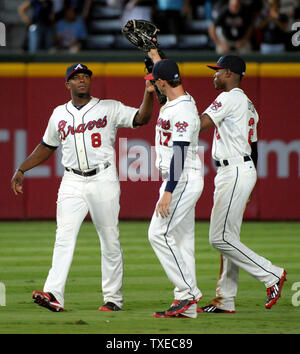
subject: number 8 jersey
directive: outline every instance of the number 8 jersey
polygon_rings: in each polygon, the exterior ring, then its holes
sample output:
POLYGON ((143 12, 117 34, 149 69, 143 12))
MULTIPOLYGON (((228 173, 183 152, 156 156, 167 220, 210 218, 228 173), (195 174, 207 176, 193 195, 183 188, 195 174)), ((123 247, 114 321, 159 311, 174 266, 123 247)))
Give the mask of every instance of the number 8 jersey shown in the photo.
POLYGON ((257 125, 259 118, 254 106, 250 100, 245 94, 243 90, 239 88, 235 88, 227 92, 222 92, 208 108, 203 113, 208 115, 213 121, 216 126, 214 136, 212 150, 212 157, 216 160, 222 160, 242 156, 251 155, 251 142, 257 142, 257 125))
POLYGON ((160 110, 156 126, 155 146, 156 152, 156 166, 162 174, 163 176, 169 172, 170 165, 173 154, 173 141, 179 141, 189 142, 190 144, 188 148, 184 166, 184 169, 192 168, 197 170, 201 168, 201 164, 198 152, 198 139, 200 127, 200 121, 199 116, 195 102, 192 96, 187 94, 181 96, 176 99, 167 102, 160 110))
POLYGON ((71 101, 55 108, 49 120, 47 128, 43 137, 43 142, 49 146, 56 147, 62 143, 62 163, 64 167, 82 170, 93 168, 104 162, 115 162, 114 144, 118 127, 124 127, 133 128, 133 121, 138 109, 132 107, 126 106, 120 102, 113 100, 102 100, 92 97, 90 101, 80 109, 75 108, 71 101))

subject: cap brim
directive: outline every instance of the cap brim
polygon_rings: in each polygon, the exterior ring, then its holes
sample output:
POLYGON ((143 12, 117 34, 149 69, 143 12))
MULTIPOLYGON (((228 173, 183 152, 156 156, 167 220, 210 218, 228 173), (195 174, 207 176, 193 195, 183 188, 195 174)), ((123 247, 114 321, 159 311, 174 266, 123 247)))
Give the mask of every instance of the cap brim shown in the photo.
POLYGON ((155 79, 152 73, 147 74, 149 75, 144 76, 144 79, 147 80, 155 80, 155 79))
POLYGON ((216 70, 223 69, 223 67, 216 65, 207 65, 207 67, 212 68, 210 69, 216 70))
POLYGON ((68 74, 70 75, 68 76, 66 81, 70 80, 71 77, 76 73, 86 73, 90 76, 92 76, 92 71, 88 69, 76 69, 78 70, 74 70, 72 73, 68 74))

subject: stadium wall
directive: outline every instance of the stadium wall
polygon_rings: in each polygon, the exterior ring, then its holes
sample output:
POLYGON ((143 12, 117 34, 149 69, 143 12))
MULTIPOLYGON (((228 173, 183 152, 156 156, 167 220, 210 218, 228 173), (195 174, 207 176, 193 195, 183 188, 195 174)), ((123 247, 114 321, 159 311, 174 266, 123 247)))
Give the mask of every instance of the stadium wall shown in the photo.
MULTIPOLYGON (((70 63, 1 62, 0 67, 1 87, 0 92, 1 97, 0 150, 2 161, 0 190, 1 196, 0 219, 54 219, 55 215, 57 191, 63 171, 60 161, 61 155, 60 148, 47 162, 27 173, 24 184, 24 195, 14 196, 10 188, 10 180, 15 169, 41 140, 49 118, 54 107, 69 100, 69 92, 65 89, 64 79, 65 69, 70 63)), ((247 62, 247 76, 243 80, 243 88, 255 105, 260 115, 259 130, 259 150, 258 181, 253 194, 252 201, 246 208, 245 218, 249 220, 300 220, 300 151, 299 116, 300 94, 299 86, 300 72, 300 63, 273 63, 247 62)), ((154 141, 154 130, 159 107, 156 101, 152 120, 149 125, 136 130, 128 129, 120 129, 116 138, 117 164, 121 181, 121 219, 150 219, 158 196, 159 181, 154 165, 153 147, 154 141)), ((84 62, 93 70, 92 96, 120 100, 126 104, 138 107, 142 100, 144 89, 144 65, 136 62, 120 63, 106 61, 107 62, 84 62)), ((217 97, 212 81, 212 71, 206 67, 207 62, 191 62, 186 61, 179 64, 185 88, 196 100, 200 113, 217 97)), ((199 135, 199 145, 204 149, 204 159, 205 187, 196 209, 196 219, 209 219, 213 198, 213 182, 216 172, 210 156, 213 130, 199 135)))

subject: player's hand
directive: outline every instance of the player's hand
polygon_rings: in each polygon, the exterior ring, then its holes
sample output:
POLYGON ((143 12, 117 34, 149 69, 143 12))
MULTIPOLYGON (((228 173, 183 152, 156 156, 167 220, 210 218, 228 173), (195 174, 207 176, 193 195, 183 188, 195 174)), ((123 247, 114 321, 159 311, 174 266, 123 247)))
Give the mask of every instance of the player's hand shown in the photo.
POLYGON ((172 193, 165 191, 162 197, 158 203, 156 207, 156 215, 158 218, 159 214, 162 218, 168 217, 170 213, 170 205, 172 198, 172 193))
POLYGON ((14 174, 11 181, 11 187, 15 195, 22 194, 23 194, 22 185, 24 177, 23 173, 17 170, 14 174))
POLYGON ((154 85, 152 84, 150 80, 146 80, 146 89, 148 93, 154 93, 155 91, 154 85))
POLYGON ((252 195, 251 193, 248 199, 246 204, 248 205, 250 203, 252 199, 252 195))

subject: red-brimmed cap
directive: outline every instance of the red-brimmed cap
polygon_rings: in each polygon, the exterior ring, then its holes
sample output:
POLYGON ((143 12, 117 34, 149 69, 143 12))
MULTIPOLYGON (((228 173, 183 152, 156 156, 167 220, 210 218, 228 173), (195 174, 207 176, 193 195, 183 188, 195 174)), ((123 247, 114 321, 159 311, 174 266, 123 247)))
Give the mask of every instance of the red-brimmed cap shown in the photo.
POLYGON ((228 69, 233 72, 242 76, 244 76, 246 69, 246 65, 244 60, 240 57, 236 55, 226 55, 221 57, 220 57, 217 63, 217 65, 206 65, 210 68, 214 70, 224 69, 228 69))
POLYGON ((215 70, 223 69, 223 67, 216 65, 207 65, 207 67, 208 67, 215 70))
POLYGON ((155 79, 152 73, 150 73, 145 76, 144 77, 145 80, 155 80, 155 79))
POLYGON ((147 74, 149 75, 144 76, 145 80, 156 80, 160 79, 165 80, 171 80, 176 79, 180 77, 179 70, 177 63, 175 61, 168 59, 164 59, 155 63, 154 67, 153 65, 152 73, 147 74))

